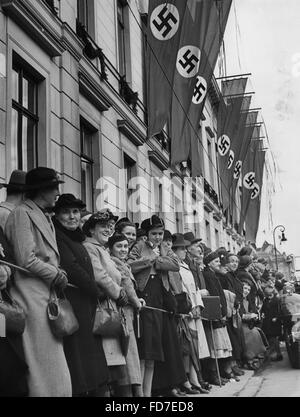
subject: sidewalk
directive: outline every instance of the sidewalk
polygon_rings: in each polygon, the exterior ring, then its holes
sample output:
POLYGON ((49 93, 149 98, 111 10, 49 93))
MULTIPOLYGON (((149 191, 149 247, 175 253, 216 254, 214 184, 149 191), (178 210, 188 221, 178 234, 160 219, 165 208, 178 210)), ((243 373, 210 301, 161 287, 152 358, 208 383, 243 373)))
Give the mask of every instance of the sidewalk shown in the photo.
POLYGON ((254 375, 254 371, 250 370, 245 370, 245 375, 241 376, 239 382, 233 381, 235 382, 229 382, 224 386, 220 387, 216 386, 213 386, 213 387, 209 394, 206 394, 192 395, 189 397, 205 397, 209 398, 220 397, 237 397, 247 386, 251 385, 251 379, 254 375))

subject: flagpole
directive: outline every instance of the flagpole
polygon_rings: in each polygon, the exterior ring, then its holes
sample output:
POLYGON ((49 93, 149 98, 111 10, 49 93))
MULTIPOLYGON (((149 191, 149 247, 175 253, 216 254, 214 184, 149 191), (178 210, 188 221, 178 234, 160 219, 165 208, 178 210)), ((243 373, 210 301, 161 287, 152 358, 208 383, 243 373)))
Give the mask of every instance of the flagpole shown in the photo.
POLYGON ((227 79, 234 78, 232 79, 236 78, 240 78, 248 76, 250 76, 253 74, 251 73, 245 73, 247 74, 234 75, 230 76, 218 77, 214 78, 217 80, 227 79))

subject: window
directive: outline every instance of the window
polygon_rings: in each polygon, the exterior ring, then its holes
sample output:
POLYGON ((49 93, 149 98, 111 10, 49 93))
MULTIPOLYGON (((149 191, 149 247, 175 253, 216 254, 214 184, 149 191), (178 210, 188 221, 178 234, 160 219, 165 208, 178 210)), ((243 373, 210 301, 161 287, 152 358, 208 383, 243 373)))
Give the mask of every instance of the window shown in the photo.
POLYGON ((208 162, 209 166, 209 181, 210 185, 214 188, 214 166, 213 168, 214 162, 213 155, 212 144, 211 140, 208 138, 207 137, 208 154, 208 158, 209 158, 208 162))
POLYGON ((220 244, 219 237, 219 232, 216 228, 215 230, 215 240, 216 248, 219 248, 220 244))
POLYGON ((209 221, 205 221, 206 232, 207 246, 211 248, 211 242, 210 229, 210 225, 209 221))
POLYGON ((162 185, 159 181, 155 179, 154 182, 154 186, 155 210, 155 214, 159 216, 161 216, 163 215, 162 211, 162 185))
POLYGON ((130 210, 129 203, 130 198, 133 190, 132 189, 130 185, 131 179, 133 179, 136 175, 136 165, 135 161, 126 154, 124 154, 124 168, 125 176, 124 180, 126 193, 125 194, 125 198, 126 216, 132 221, 134 220, 132 210, 130 210))
POLYGON ((12 77, 12 107, 11 130, 12 152, 12 167, 26 171, 30 170, 37 166, 38 156, 37 134, 38 124, 38 92, 37 83, 34 77, 21 65, 16 63, 13 64, 12 77))
POLYGON ((121 76, 126 76, 126 59, 125 38, 125 4, 123 1, 119 0, 117 2, 117 8, 118 30, 118 41, 119 63, 119 72, 121 76))
POLYGON ((93 170, 94 166, 93 153, 93 143, 95 132, 93 129, 82 120, 81 119, 80 128, 80 133, 81 155, 81 196, 82 200, 86 203, 87 210, 93 211, 94 203, 94 179, 93 170))
POLYGON ((94 39, 95 37, 95 32, 94 11, 94 0, 77 0, 77 16, 78 20, 85 28, 85 29, 90 36, 94 39))

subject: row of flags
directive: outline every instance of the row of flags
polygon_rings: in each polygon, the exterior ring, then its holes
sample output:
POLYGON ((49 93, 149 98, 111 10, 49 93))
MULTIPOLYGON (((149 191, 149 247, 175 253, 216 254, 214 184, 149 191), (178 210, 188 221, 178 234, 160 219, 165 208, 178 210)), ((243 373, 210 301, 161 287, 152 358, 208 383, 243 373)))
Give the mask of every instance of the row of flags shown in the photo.
MULTIPOLYGON (((171 143, 170 163, 172 167, 181 162, 191 160, 192 177, 203 176, 203 150, 201 134, 201 117, 222 42, 231 6, 233 0, 149 0, 146 55, 147 83, 148 133, 149 137, 160 133, 167 125, 171 143)), ((217 156, 220 181, 220 192, 224 212, 233 214, 233 223, 238 223, 238 229, 241 233, 246 225, 246 238, 255 242, 257 232, 261 197, 261 192, 265 154, 260 136, 260 126, 258 122, 258 110, 251 110, 251 95, 246 93, 248 77, 240 77, 224 79, 221 84, 222 94, 218 109, 217 134, 217 156), (241 193, 241 202, 238 215, 235 209, 237 192, 241 193)))

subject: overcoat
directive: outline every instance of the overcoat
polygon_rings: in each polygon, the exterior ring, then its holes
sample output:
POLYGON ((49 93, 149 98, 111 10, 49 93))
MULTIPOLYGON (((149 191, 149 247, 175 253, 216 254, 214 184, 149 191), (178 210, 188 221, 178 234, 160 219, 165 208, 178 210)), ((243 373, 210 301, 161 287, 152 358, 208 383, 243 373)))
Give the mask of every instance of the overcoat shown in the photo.
POLYGON ((29 395, 33 397, 71 397, 71 378, 64 353, 62 340, 55 339, 51 331, 46 313, 50 290, 50 285, 58 274, 59 255, 53 223, 39 207, 31 200, 26 200, 13 211, 8 217, 5 229, 5 233, 12 247, 15 260, 18 265, 28 270, 29 274, 17 271, 15 275, 15 284, 11 291, 12 295, 22 306, 26 314, 26 326, 23 336, 25 358, 29 368, 28 382, 29 388, 29 395))
POLYGON ((58 247, 61 259, 60 265, 67 273, 69 283, 76 287, 67 287, 65 294, 72 306, 77 319, 79 323, 79 330, 69 337, 64 338, 64 349, 71 376, 73 396, 97 390, 102 385, 108 381, 108 370, 102 344, 101 338, 93 335, 93 326, 97 304, 98 291, 93 272, 93 268, 88 253, 82 243, 84 239, 83 233, 79 231, 71 232, 67 230, 56 220, 54 220, 58 247))
MULTIPOLYGON (((25 359, 21 335, 14 335, 7 332, 5 338, 0 338, 0 397, 5 396, 5 397, 12 396, 27 396, 28 390, 26 378, 28 369, 25 359)), ((0 245, 2 246, 4 257, 0 255, 0 259, 11 263, 15 263, 11 255, 9 247, 1 227, 0 228, 0 245)), ((4 300, 9 301, 9 298, 6 297, 6 293, 4 291, 0 292, 1 296, 4 300)), ((6 289, 9 293, 9 283, 7 283, 6 289)))
POLYGON ((267 337, 274 337, 281 336, 281 322, 280 313, 281 315, 280 308, 280 299, 274 296, 272 299, 265 299, 262 306, 261 312, 264 316, 262 324, 262 329, 267 337), (273 320, 276 319, 276 321, 273 320))

